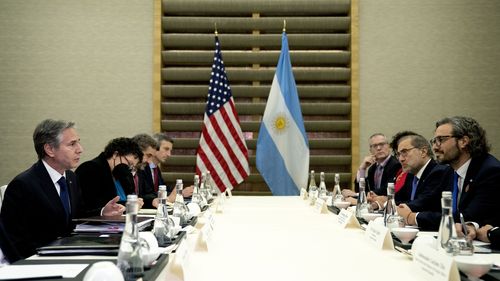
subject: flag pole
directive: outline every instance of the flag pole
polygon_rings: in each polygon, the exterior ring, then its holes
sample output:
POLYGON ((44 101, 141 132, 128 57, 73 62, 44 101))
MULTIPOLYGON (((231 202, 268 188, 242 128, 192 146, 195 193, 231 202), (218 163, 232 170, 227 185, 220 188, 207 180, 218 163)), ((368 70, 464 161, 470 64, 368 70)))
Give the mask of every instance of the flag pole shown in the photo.
POLYGON ((283 22, 283 32, 286 32, 286 19, 284 19, 283 22))
POLYGON ((215 36, 218 36, 217 25, 215 21, 214 23, 215 31, 214 29, 215 36))

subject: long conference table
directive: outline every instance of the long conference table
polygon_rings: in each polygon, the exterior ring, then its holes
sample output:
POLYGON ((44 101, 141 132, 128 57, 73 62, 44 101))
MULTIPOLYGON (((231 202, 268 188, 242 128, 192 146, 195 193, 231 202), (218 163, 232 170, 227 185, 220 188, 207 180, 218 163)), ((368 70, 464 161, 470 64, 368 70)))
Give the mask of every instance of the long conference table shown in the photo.
MULTIPOLYGON (((200 215, 195 226, 178 247, 176 252, 170 254, 168 264, 160 270, 156 280, 212 281, 237 280, 241 281, 272 280, 297 281, 310 280, 314 281, 329 280, 402 280, 406 281, 419 280, 430 280, 421 276, 411 257, 392 249, 383 249, 376 246, 367 239, 364 230, 359 227, 344 227, 338 223, 338 216, 328 211, 322 213, 297 196, 283 197, 254 197, 235 196, 227 199, 217 208, 215 203, 211 208, 200 215), (212 231, 207 231, 207 225, 213 226, 212 231)), ((50 262, 54 258, 34 256, 28 260, 50 262)), ((500 264, 500 254, 487 254, 488 259, 492 259, 496 264, 500 264)), ((64 259, 106 259, 106 257, 89 256, 75 257, 64 259)))
MULTIPOLYGON (((305 201, 297 197, 244 197, 234 196, 224 202, 223 211, 214 215, 214 226, 208 250, 197 250, 201 233, 189 234, 186 242, 189 246, 188 259, 184 254, 181 262, 175 253, 157 280, 246 280, 250 281, 263 280, 397 280, 422 280, 422 276, 418 274, 410 257, 394 250, 377 249, 365 236, 364 231, 360 228, 343 228, 337 221, 337 215, 330 212, 319 213, 305 201), (189 265, 180 270, 180 265, 187 260, 189 265)), ((202 217, 198 220, 203 223, 202 217)))

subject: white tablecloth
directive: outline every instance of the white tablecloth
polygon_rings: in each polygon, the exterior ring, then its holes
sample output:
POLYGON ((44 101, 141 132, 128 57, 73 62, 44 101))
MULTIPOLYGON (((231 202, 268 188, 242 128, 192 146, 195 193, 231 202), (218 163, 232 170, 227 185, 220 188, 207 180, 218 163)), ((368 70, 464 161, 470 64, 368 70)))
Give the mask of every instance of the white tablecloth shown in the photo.
MULTIPOLYGON (((183 279, 188 280, 246 280, 250 281, 265 280, 383 280, 423 280, 415 272, 411 258, 396 251, 377 249, 365 239, 363 229, 341 228, 337 223, 337 216, 331 213, 320 214, 299 197, 233 197, 225 202, 223 213, 215 213, 215 226, 209 251, 192 251, 189 255, 189 267, 183 279)), ((182 278, 171 272, 175 262, 175 257, 158 280, 163 280, 165 276, 172 280, 182 278)), ((190 234, 188 239, 193 239, 197 234, 190 234)))

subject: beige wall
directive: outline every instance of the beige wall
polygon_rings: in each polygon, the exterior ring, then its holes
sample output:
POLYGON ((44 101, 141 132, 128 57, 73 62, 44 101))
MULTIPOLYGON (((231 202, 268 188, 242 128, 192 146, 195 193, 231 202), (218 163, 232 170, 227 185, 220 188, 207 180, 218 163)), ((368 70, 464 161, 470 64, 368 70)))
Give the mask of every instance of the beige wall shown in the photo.
POLYGON ((31 138, 34 127, 41 119, 50 118, 72 120, 76 122, 85 151, 82 160, 87 160, 96 156, 110 139, 120 136, 130 136, 139 132, 152 133, 152 64, 153 0, 85 0, 77 1, 55 0, 1 0, 0 8, 0 185, 6 183, 36 160, 31 138))
POLYGON ((367 140, 371 133, 379 131, 389 136, 403 129, 411 129, 430 138, 433 133, 435 121, 445 116, 466 115, 475 118, 486 129, 490 141, 493 145, 492 152, 498 159, 500 152, 500 1, 482 0, 414 0, 410 1, 394 0, 360 0, 360 30, 360 134, 361 156, 368 154, 367 140))
MULTIPOLYGON (((76 120, 85 150, 82 161, 93 158, 111 138, 152 131, 152 60, 153 0, 73 0, 1 0, 0 8, 0 184, 6 183, 36 160, 30 136, 36 124, 45 118, 76 120)), ((435 120, 445 116, 460 114, 473 116, 487 129, 495 156, 500 156, 500 66, 500 1, 484 0, 376 0, 359 0, 360 24, 360 129, 361 156, 367 153, 367 138, 372 132, 380 131, 390 136, 401 129, 411 129, 431 138, 435 120)))

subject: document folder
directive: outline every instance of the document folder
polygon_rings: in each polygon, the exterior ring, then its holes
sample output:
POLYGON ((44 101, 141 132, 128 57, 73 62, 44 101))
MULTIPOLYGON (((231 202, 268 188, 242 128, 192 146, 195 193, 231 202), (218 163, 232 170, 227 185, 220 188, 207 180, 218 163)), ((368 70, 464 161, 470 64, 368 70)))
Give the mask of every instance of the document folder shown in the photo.
POLYGON ((40 255, 112 255, 114 256, 118 254, 121 239, 121 235, 113 234, 115 235, 85 234, 74 234, 76 235, 59 238, 48 245, 37 249, 37 253, 40 255))

